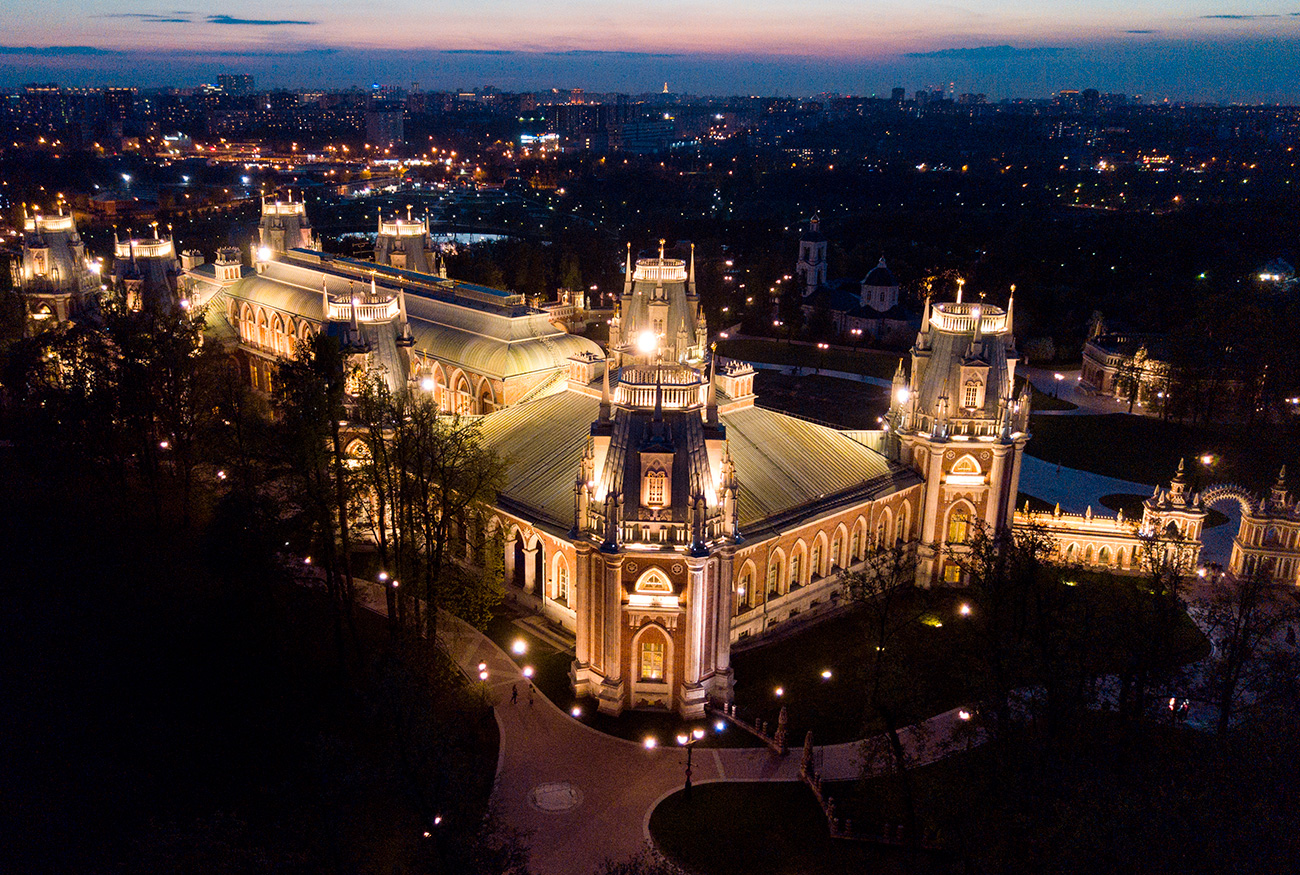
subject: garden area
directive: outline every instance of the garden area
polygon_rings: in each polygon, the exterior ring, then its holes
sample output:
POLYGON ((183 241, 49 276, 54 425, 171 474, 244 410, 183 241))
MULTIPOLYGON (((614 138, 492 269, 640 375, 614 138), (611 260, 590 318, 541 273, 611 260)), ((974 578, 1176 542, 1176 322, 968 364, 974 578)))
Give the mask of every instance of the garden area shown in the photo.
POLYGON ((743 337, 718 340, 716 351, 718 355, 737 360, 790 366, 810 370, 832 370, 875 377, 887 380, 892 378, 904 353, 898 351, 857 349, 835 346, 822 350, 812 343, 774 340, 765 338, 743 337))
MULTIPOLYGON (((797 745, 811 728, 817 745, 854 741, 884 730, 879 718, 867 709, 865 691, 873 647, 862 610, 851 610, 786 636, 732 651, 737 715, 748 723, 761 719, 774 728, 782 705, 787 708, 790 736, 797 745)), ((899 726, 904 726, 988 696, 978 657, 986 627, 968 592, 960 589, 909 589, 900 595, 895 614, 905 620, 890 641, 891 657, 885 661, 882 697, 891 703, 899 726)), ((568 677, 573 654, 515 622, 523 613, 505 604, 488 629, 489 636, 522 666, 532 666, 537 690, 565 711, 579 708, 579 719, 608 734, 638 742, 652 735, 662 741, 701 722, 686 723, 669 712, 628 711, 616 718, 596 713, 594 700, 574 698, 568 677), (517 642, 522 642, 524 653, 516 654, 517 642)), ((1137 632, 1131 620, 1143 598, 1143 579, 1081 571, 1056 588, 1063 607, 1087 620, 1065 631, 1086 655, 1089 669, 1099 673, 1117 671, 1137 632)), ((1174 657, 1180 664, 1203 657, 1208 645, 1189 618, 1180 613, 1174 657)), ((711 724, 701 747, 755 746, 759 743, 749 734, 728 724, 721 733, 711 724)), ((1032 684, 1039 681, 1034 653, 1025 653, 1016 670, 1016 684, 1032 684)))
POLYGON ((1280 425, 1259 425, 1248 428, 1233 424, 1194 426, 1148 417, 1117 413, 1092 416, 1031 415, 1031 438, 1025 452, 1051 464, 1058 464, 1140 483, 1167 484, 1181 460, 1186 460, 1187 470, 1198 487, 1217 482, 1234 482, 1260 492, 1272 485, 1282 464, 1296 465, 1294 434, 1280 425))

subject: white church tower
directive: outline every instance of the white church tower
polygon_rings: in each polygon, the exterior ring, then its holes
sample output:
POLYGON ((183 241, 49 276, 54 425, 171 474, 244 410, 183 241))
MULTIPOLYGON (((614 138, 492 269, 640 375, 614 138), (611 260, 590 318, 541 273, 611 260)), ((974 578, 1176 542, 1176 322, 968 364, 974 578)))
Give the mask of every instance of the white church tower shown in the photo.
POLYGON ((828 242, 826 236, 819 230, 820 216, 814 215, 810 222, 809 229, 800 236, 799 256, 796 268, 796 275, 802 288, 802 295, 807 298, 826 282, 826 271, 828 242))

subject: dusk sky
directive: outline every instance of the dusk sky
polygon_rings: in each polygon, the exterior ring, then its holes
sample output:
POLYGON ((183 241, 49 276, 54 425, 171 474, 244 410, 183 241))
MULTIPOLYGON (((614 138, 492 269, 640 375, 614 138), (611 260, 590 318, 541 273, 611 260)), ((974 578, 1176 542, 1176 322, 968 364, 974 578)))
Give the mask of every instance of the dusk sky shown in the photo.
POLYGON ((865 94, 954 83, 957 90, 1003 96, 1043 96, 1062 88, 1098 87, 1157 99, 1300 103, 1300 1, 1254 0, 968 0, 961 2, 858 0, 714 0, 631 5, 592 0, 378 0, 362 3, 230 0, 217 9, 184 9, 184 0, 127 2, 116 0, 0 0, 0 14, 9 25, 0 41, 0 87, 38 80, 74 84, 194 85, 223 72, 251 72, 264 87, 351 86, 375 81, 434 89, 495 85, 505 91, 564 87, 641 92, 662 89, 695 93, 811 94, 822 91, 865 94))

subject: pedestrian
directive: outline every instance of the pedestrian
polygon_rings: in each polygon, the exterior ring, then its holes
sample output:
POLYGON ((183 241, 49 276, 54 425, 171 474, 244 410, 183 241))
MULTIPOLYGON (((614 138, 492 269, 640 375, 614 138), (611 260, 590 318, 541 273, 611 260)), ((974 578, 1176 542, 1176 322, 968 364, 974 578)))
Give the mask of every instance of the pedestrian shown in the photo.
POLYGON ((511 699, 511 704, 513 705, 517 703, 518 695, 517 684, 512 684, 511 699))
POLYGON ((528 704, 531 708, 534 703, 533 687, 530 682, 528 689, 528 704))

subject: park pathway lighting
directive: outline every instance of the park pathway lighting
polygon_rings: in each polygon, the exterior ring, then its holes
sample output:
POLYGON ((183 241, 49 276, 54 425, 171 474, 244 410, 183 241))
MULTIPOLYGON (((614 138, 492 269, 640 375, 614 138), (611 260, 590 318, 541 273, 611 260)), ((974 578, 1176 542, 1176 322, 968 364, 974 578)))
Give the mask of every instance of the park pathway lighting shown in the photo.
POLYGON ((523 655, 527 650, 527 644, 521 637, 512 643, 512 652, 518 655, 523 655))
POLYGON ((833 673, 830 669, 826 669, 821 672, 821 676, 823 680, 829 680, 833 677, 833 673))
POLYGON ((526 678, 532 678, 534 674, 534 670, 532 666, 524 666, 522 672, 523 676, 526 678))
POLYGON ((574 718, 580 718, 582 715, 582 710, 580 706, 574 705, 571 710, 571 713, 574 718))
POLYGON ((967 603, 962 603, 959 609, 960 615, 965 616, 970 616, 972 611, 970 605, 967 603))
POLYGON ((687 755, 685 769, 685 781, 683 790, 684 800, 689 802, 691 797, 692 781, 692 755, 694 745, 705 736, 703 728, 696 728, 688 734, 684 733, 677 735, 677 743, 686 749, 687 755))
POLYGON ((717 733, 721 733, 725 731, 726 727, 726 723, 722 720, 717 720, 714 725, 715 730, 717 733))
POLYGON ((971 712, 965 709, 960 709, 958 712, 958 717, 963 721, 969 721, 972 717, 971 712))
POLYGON ((657 739, 653 736, 647 736, 643 742, 644 747, 649 750, 654 749, 657 745, 657 739))
POLYGON ((784 696, 784 687, 779 686, 774 689, 774 694, 777 698, 784 696))

